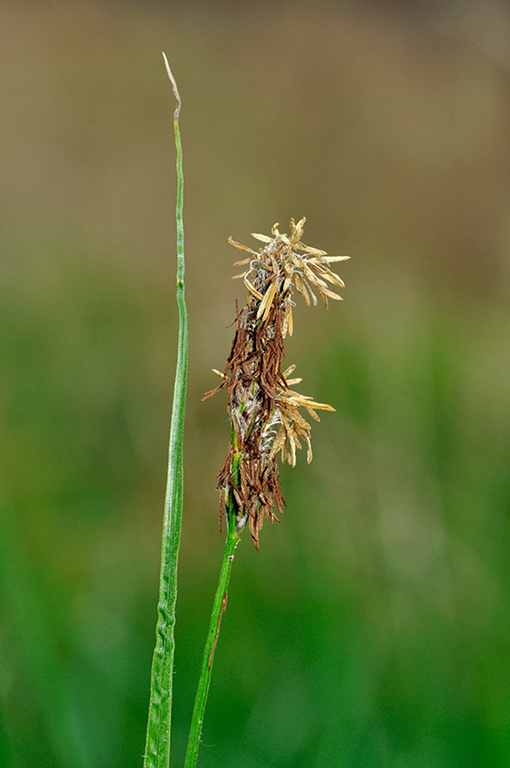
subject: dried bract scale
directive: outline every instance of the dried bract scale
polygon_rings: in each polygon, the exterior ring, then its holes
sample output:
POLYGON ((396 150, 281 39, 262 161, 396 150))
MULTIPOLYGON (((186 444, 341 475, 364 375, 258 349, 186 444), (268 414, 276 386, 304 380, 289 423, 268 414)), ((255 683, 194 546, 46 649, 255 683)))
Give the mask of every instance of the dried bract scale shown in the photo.
POLYGON ((290 378, 295 365, 282 372, 282 364, 285 353, 284 338, 293 332, 292 306, 294 290, 302 296, 307 305, 317 304, 317 292, 327 308, 328 298, 339 299, 343 298, 328 288, 327 283, 340 287, 345 286, 340 277, 329 268, 330 263, 346 260, 348 256, 329 257, 324 251, 305 245, 301 240, 305 221, 304 217, 296 224, 292 218, 290 235, 281 234, 276 223, 272 229, 272 237, 256 234, 252 235, 265 245, 258 252, 229 238, 228 243, 250 255, 234 264, 247 268, 235 277, 242 278, 248 290, 248 300, 242 310, 237 312, 235 333, 232 347, 224 372, 214 370, 222 379, 218 387, 204 395, 204 399, 225 387, 228 391, 228 412, 231 423, 231 440, 225 462, 218 476, 218 486, 220 494, 220 523, 223 515, 234 516, 238 533, 248 524, 255 547, 259 548, 259 535, 264 519, 277 520, 275 509, 281 514, 285 502, 281 493, 277 455, 294 466, 296 462, 296 451, 304 440, 308 448, 308 462, 312 457, 310 437, 311 427, 299 411, 301 407, 314 419, 319 420, 316 410, 335 410, 289 388, 302 380, 290 378))

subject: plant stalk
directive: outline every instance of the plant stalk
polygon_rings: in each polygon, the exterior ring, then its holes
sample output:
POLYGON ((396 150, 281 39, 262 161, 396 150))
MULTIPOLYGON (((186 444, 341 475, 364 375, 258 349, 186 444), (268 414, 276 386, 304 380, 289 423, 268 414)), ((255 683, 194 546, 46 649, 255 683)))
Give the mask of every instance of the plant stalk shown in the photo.
POLYGON ((218 585, 214 600, 208 633, 204 651, 200 675, 194 707, 185 762, 185 768, 194 768, 196 764, 201 735, 205 709, 210 685, 214 655, 220 631, 221 620, 227 604, 228 586, 236 547, 240 539, 240 533, 236 532, 235 515, 228 513, 227 518, 228 531, 218 585))
POLYGON ((176 221, 177 225, 177 299, 179 323, 177 359, 169 442, 169 456, 162 539, 158 616, 156 631, 156 644, 152 662, 151 685, 144 768, 169 768, 170 757, 172 687, 175 642, 174 638, 175 610, 177 591, 177 570, 180 541, 183 495, 183 438, 187 375, 188 340, 187 319, 184 290, 183 182, 182 151, 179 127, 180 97, 166 58, 163 54, 168 75, 172 83, 177 105, 174 115, 174 126, 176 153, 177 185, 176 221))

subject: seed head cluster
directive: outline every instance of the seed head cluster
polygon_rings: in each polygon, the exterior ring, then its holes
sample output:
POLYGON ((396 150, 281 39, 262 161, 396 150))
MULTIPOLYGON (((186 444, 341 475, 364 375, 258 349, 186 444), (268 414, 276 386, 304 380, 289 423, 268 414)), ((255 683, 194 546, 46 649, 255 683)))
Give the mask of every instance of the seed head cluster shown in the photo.
POLYGON ((232 348, 223 373, 215 370, 222 382, 214 389, 204 395, 204 399, 225 387, 228 392, 227 410, 231 425, 231 438, 225 462, 218 476, 218 487, 220 495, 220 521, 225 514, 234 519, 237 533, 241 533, 247 522, 255 547, 259 549, 259 535, 264 519, 277 520, 276 511, 282 513, 285 502, 281 492, 277 456, 292 465, 296 464, 296 449, 301 448, 301 440, 307 444, 307 459, 311 462, 312 454, 310 436, 311 426, 299 410, 304 409, 309 416, 318 421, 317 410, 334 411, 332 407, 290 389, 302 379, 291 378, 295 365, 282 371, 286 335, 293 333, 293 295, 296 290, 308 305, 317 303, 317 293, 327 308, 329 299, 342 299, 327 284, 343 287, 345 283, 328 267, 331 263, 346 260, 347 256, 328 257, 326 252, 306 245, 301 241, 305 217, 296 224, 292 218, 290 235, 280 233, 275 223, 271 236, 252 234, 265 245, 258 252, 229 238, 229 244, 250 255, 234 264, 246 268, 235 278, 242 278, 248 290, 248 302, 236 315, 236 327, 232 348))

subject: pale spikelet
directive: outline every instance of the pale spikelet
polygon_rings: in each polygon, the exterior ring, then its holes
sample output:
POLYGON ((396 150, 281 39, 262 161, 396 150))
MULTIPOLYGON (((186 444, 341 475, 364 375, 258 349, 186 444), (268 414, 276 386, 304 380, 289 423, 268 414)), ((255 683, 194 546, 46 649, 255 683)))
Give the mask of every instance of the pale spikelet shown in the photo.
MULTIPOLYGON (((329 257, 326 252, 306 245, 301 240, 306 219, 302 218, 297 224, 291 219, 291 236, 279 232, 277 223, 272 228, 273 238, 253 232, 252 236, 266 245, 258 252, 229 238, 228 242, 235 247, 251 254, 255 258, 247 258, 236 262, 234 266, 247 266, 247 270, 234 277, 243 279, 249 291, 257 298, 263 302, 263 308, 258 309, 258 317, 266 320, 269 315, 269 308, 277 295, 285 309, 294 289, 302 295, 307 305, 316 304, 317 300, 313 287, 317 292, 327 308, 329 299, 342 300, 341 296, 327 287, 326 281, 339 287, 344 287, 344 281, 329 268, 330 263, 347 260, 349 256, 339 256, 329 257), (263 298, 256 294, 264 294, 263 298)), ((284 331, 292 332, 288 319, 284 331)))

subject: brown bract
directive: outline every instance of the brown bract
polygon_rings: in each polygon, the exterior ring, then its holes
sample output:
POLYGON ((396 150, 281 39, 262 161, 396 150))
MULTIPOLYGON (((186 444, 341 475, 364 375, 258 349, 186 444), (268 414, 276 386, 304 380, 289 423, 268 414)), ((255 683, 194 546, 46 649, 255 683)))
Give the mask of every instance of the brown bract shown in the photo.
POLYGON ((228 391, 227 409, 231 423, 231 439, 225 462, 218 476, 218 486, 220 494, 220 523, 224 514, 235 515, 236 528, 240 534, 247 521, 255 547, 259 548, 259 534, 264 519, 277 520, 275 509, 281 514, 285 502, 281 492, 277 457, 278 453, 293 466, 296 462, 296 449, 301 447, 300 439, 308 445, 308 462, 312 457, 310 435, 311 427, 299 410, 302 406, 314 419, 319 420, 316 409, 334 411, 331 406, 320 403, 289 389, 301 379, 290 379, 294 365, 282 373, 282 364, 285 353, 284 339, 293 329, 292 310, 294 289, 301 294, 308 305, 318 303, 314 288, 327 307, 329 298, 342 298, 327 287, 326 281, 338 286, 345 285, 340 277, 329 269, 329 262, 344 260, 349 257, 328 257, 325 252, 305 245, 301 240, 305 218, 296 223, 291 219, 291 235, 280 234, 275 223, 272 229, 273 238, 255 233, 254 237, 266 244, 257 252, 228 238, 229 243, 251 255, 235 264, 248 268, 237 277, 242 277, 248 290, 248 302, 236 315, 236 329, 231 351, 223 374, 216 370, 222 380, 218 387, 205 394, 203 400, 225 387, 228 391))

